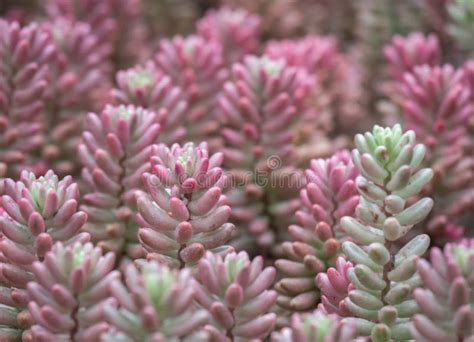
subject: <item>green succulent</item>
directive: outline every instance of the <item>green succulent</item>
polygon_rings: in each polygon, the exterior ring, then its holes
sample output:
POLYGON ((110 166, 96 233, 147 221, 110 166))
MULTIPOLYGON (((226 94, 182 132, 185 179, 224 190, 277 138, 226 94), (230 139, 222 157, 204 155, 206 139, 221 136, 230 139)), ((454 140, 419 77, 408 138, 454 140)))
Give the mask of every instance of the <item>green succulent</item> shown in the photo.
POLYGON ((434 201, 430 198, 423 198, 413 201, 415 197, 431 179, 433 173, 431 169, 421 168, 426 149, 422 144, 416 144, 414 131, 403 132, 399 124, 391 128, 374 127, 373 131, 357 135, 355 139, 356 148, 352 154, 353 160, 361 175, 356 180, 356 186, 361 198, 354 217, 345 216, 341 221, 341 226, 353 241, 345 241, 342 248, 347 258, 355 265, 348 271, 348 275, 355 288, 349 292, 343 304, 354 316, 345 320, 356 324, 357 333, 362 336, 370 336, 374 342, 411 339, 408 322, 417 311, 417 305, 411 297, 412 290, 421 284, 416 271, 416 259, 425 253, 429 246, 429 236, 421 234, 399 248, 400 241, 411 229, 414 225, 424 220, 432 208, 434 201))

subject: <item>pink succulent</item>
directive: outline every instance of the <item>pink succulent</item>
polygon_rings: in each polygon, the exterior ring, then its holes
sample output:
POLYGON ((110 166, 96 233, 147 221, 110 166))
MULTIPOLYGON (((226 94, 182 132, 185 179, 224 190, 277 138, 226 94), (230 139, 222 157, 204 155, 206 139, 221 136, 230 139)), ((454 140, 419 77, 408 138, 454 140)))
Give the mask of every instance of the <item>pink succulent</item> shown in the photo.
POLYGON ((0 176, 18 176, 22 168, 34 166, 33 154, 39 150, 44 140, 42 132, 41 118, 45 105, 45 95, 49 80, 48 65, 54 58, 56 51, 49 34, 43 30, 35 23, 22 28, 16 23, 9 23, 0 19, 0 176))
POLYGON ((84 244, 78 243, 66 247, 58 241, 46 255, 43 262, 36 262, 31 266, 35 281, 28 283, 27 287, 30 300, 28 306, 32 318, 33 324, 31 331, 27 333, 26 340, 30 338, 36 341, 53 341, 63 339, 67 339, 83 341, 98 341, 103 333, 108 330, 108 326, 103 320, 103 306, 108 305, 115 305, 115 300, 109 297, 109 285, 120 277, 119 271, 114 270, 115 257, 113 253, 102 255, 101 249, 89 243, 84 244))
POLYGON ((51 19, 63 18, 73 22, 84 22, 90 25, 92 30, 98 39, 100 45, 105 46, 111 50, 117 68, 120 68, 131 63, 135 63, 143 60, 143 55, 147 56, 149 52, 145 43, 145 35, 142 15, 141 0, 105 0, 101 1, 91 0, 46 0, 45 9, 51 19))
POLYGON ((447 244, 443 251, 438 248, 432 248, 430 252, 430 262, 423 259, 418 260, 417 268, 423 285, 414 291, 413 296, 420 308, 420 314, 414 315, 411 331, 414 338, 418 341, 468 341, 474 337, 474 239, 465 239, 460 242, 447 244))
POLYGON ((305 171, 307 185, 301 190, 300 196, 303 209, 296 212, 296 218, 298 225, 289 225, 288 232, 294 242, 284 242, 282 248, 284 255, 284 259, 278 259, 275 263, 276 268, 283 273, 282 279, 278 281, 275 287, 280 293, 278 304, 286 309, 293 311, 304 311, 315 309, 320 297, 317 286, 316 278, 320 272, 325 272, 328 267, 333 264, 336 257, 340 252, 340 246, 345 237, 345 235, 340 226, 340 219, 346 215, 353 215, 359 199, 355 185, 355 178, 358 174, 357 170, 351 160, 350 154, 346 151, 342 151, 328 159, 311 160, 311 168, 305 171))
POLYGON ((222 190, 225 184, 225 177, 220 166, 224 156, 220 153, 209 155, 207 144, 203 143, 196 147, 193 143, 188 143, 182 146, 175 144, 169 148, 164 145, 160 145, 154 148, 151 159, 152 173, 144 173, 142 178, 145 186, 145 192, 140 194, 137 199, 138 212, 137 221, 140 227, 138 237, 144 249, 148 252, 147 258, 165 262, 174 267, 182 267, 195 265, 204 254, 207 249, 217 253, 225 253, 230 249, 225 244, 230 238, 235 228, 233 224, 227 222, 230 216, 231 210, 229 206, 225 205, 226 199, 222 194, 222 190))
POLYGON ((425 65, 415 67, 412 73, 406 73, 403 78, 402 91, 404 99, 402 105, 406 128, 414 130, 418 137, 428 148, 433 153, 433 149, 446 148, 452 148, 464 133, 467 121, 474 110, 474 106, 470 101, 470 89, 463 86, 464 76, 462 68, 457 70, 450 65, 432 67, 425 65), (433 99, 427 103, 426 99, 433 99))
POLYGON ((437 205, 427 227, 428 231, 434 235, 444 236, 446 224, 455 223, 453 218, 468 214, 473 208, 472 168, 474 164, 474 159, 469 157, 469 123, 474 113, 474 106, 470 87, 466 87, 468 69, 456 69, 450 65, 439 67, 432 67, 425 65, 414 68, 413 73, 406 73, 401 84, 403 97, 402 110, 406 128, 414 130, 419 138, 428 148, 427 163, 432 167, 435 174, 431 185, 433 193, 437 198, 437 205))
POLYGON ((51 81, 47 90, 46 105, 43 117, 45 144, 41 153, 46 162, 61 175, 73 174, 78 173, 79 163, 70 157, 76 153, 77 145, 80 139, 83 117, 88 112, 99 108, 102 109, 106 100, 103 95, 103 89, 109 86, 109 80, 111 72, 111 65, 109 59, 111 51, 109 46, 102 46, 88 24, 80 22, 72 22, 64 19, 53 22, 45 25, 57 49, 57 55, 50 67, 51 81))
POLYGON ((397 35, 392 39, 390 43, 385 46, 383 51, 388 64, 388 68, 389 76, 392 81, 402 81, 404 76, 405 72, 412 72, 415 67, 423 65, 434 67, 439 65, 441 61, 441 51, 440 44, 437 38, 434 34, 426 35, 426 36, 418 32, 409 34, 407 37, 404 37, 397 35))
MULTIPOLYGON (((357 86, 361 79, 348 57, 342 54, 338 47, 337 42, 333 37, 327 36, 309 35, 300 39, 276 41, 269 41, 264 52, 271 58, 284 60, 288 66, 303 68, 314 78, 315 82, 310 100, 312 106, 306 111, 300 126, 301 134, 306 135, 314 134, 315 128, 328 132, 337 132, 352 125, 361 118, 361 114, 357 86)), ((315 143, 310 140, 308 144, 315 143)), ((311 140, 311 136, 305 139, 311 140)))
POLYGON ((352 268, 353 264, 342 257, 338 257, 335 264, 335 267, 331 267, 324 273, 323 271, 316 276, 316 283, 321 292, 321 305, 325 312, 332 314, 334 313, 342 317, 350 316, 350 312, 344 307, 344 300, 350 291, 354 288, 348 276, 348 270, 352 268))
POLYGON ((224 66, 222 46, 214 41, 207 41, 202 37, 194 35, 185 38, 178 36, 172 39, 165 39, 161 41, 159 50, 155 56, 154 60, 159 70, 171 78, 173 84, 180 87, 188 104, 188 111, 183 123, 188 132, 187 139, 198 143, 214 134, 218 126, 217 118, 215 114, 216 98, 223 84, 227 78, 227 72, 224 66))
POLYGON ((294 132, 292 127, 302 115, 306 109, 305 97, 311 89, 311 79, 303 69, 287 67, 283 60, 274 60, 267 57, 248 56, 243 63, 234 64, 232 71, 232 80, 226 83, 219 98, 219 112, 222 117, 224 146, 222 150, 225 156, 225 166, 231 170, 232 179, 240 185, 228 191, 229 202, 234 209, 233 219, 240 228, 239 236, 235 242, 236 248, 253 248, 258 245, 268 250, 276 240, 277 230, 286 230, 288 219, 298 205, 294 198, 302 184, 298 172, 294 169, 296 149, 293 144, 294 132), (271 184, 283 184, 281 194, 277 186, 271 184), (259 185, 259 178, 263 175, 265 179, 259 185), (279 222, 278 228, 271 222, 279 222))
POLYGON ((273 329, 276 319, 276 315, 269 312, 270 307, 275 303, 277 294, 273 291, 268 289, 274 280, 276 272, 273 267, 263 267, 263 258, 257 257, 251 262, 245 252, 227 254, 225 258, 208 252, 204 258, 199 261, 197 277, 202 286, 196 288, 196 302, 210 312, 212 319, 210 325, 206 326, 206 330, 210 333, 213 340, 226 341, 236 341, 254 339, 264 339, 273 329))
POLYGON ((149 158, 152 152, 152 146, 157 142, 160 131, 160 118, 156 113, 137 107, 124 105, 116 107, 108 106, 99 114, 89 113, 86 118, 82 142, 78 147, 79 157, 83 164, 82 178, 90 190, 84 197, 82 208, 89 216, 88 224, 83 229, 91 234, 92 241, 108 251, 114 251, 120 256, 125 253, 133 259, 144 256, 143 251, 139 244, 137 235, 138 227, 134 220, 136 208, 136 192, 142 188, 141 181, 141 174, 150 170, 149 158))
POLYGON ((198 286, 189 269, 173 270, 162 264, 152 261, 141 265, 139 269, 132 263, 125 266, 123 273, 124 281, 115 278, 109 287, 113 297, 118 303, 119 307, 109 304, 104 307, 104 312, 106 319, 112 327, 107 334, 103 335, 102 340, 107 342, 120 341, 140 342, 145 341, 155 341, 159 342, 170 341, 209 341, 209 334, 201 328, 209 321, 209 316, 206 310, 198 308, 193 304, 195 292, 198 286))
POLYGON ((259 40, 261 20, 258 16, 252 14, 243 9, 232 9, 224 7, 217 10, 209 10, 204 17, 197 22, 197 33, 207 40, 213 40, 219 43, 223 46, 223 54, 226 65, 230 66, 234 63, 242 61, 245 55, 256 53, 259 45, 259 40))
MULTIPOLYGON (((267 46, 265 52, 268 56, 275 59, 282 58, 286 61, 287 65, 295 67, 302 67, 306 69, 308 73, 313 74, 325 73, 327 74, 336 72, 337 66, 340 57, 337 48, 337 43, 335 39, 331 37, 315 36, 308 36, 302 39, 296 40, 270 41, 267 46)), ((332 77, 329 75, 321 75, 325 79, 332 77)))
POLYGON ((60 241, 67 245, 89 240, 88 234, 79 232, 87 219, 86 213, 78 210, 79 194, 77 184, 72 182, 72 178, 68 176, 61 180, 50 170, 44 176, 36 178, 32 172, 23 171, 20 180, 16 182, 11 179, 3 180, 1 201, 0 205, 3 209, 0 218, 0 227, 2 235, 0 242, 0 283, 3 293, 0 299, 2 306, 0 317, 0 326, 8 326, 10 329, 0 329, 0 340, 11 340, 18 339, 21 335, 23 330, 31 324, 31 317, 26 309, 29 301, 26 288, 28 282, 34 280, 34 275, 32 271, 32 263, 43 259, 55 242, 60 241))
POLYGON ((160 118, 161 131, 160 140, 165 143, 170 144, 180 141, 186 136, 187 131, 183 124, 187 114, 188 104, 186 97, 182 89, 174 84, 172 78, 163 73, 157 69, 153 62, 150 61, 145 64, 136 66, 130 69, 119 71, 116 76, 117 88, 112 90, 111 95, 116 103, 121 104, 131 104, 152 110, 158 114, 160 118))

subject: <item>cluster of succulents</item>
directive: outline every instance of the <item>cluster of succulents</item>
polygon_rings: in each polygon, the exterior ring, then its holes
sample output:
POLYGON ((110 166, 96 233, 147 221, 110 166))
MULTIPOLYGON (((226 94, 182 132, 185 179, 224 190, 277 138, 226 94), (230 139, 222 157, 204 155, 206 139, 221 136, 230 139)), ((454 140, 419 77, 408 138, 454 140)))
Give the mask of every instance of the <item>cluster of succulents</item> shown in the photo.
POLYGON ((361 0, 354 2, 339 0, 5 0, 0 2, 0 341, 128 342, 189 341, 271 341, 276 342, 417 341, 474 342, 474 87, 473 0, 393 1, 361 0))

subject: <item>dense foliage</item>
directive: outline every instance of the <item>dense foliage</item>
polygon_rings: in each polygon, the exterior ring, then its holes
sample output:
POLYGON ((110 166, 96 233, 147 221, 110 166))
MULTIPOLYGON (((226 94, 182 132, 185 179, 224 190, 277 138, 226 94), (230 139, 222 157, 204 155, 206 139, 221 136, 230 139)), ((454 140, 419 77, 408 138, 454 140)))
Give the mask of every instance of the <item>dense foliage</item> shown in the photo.
POLYGON ((474 76, 474 0, 393 1, 355 0, 4 0, 0 2, 0 341, 53 342, 272 341, 279 342, 414 341, 474 342, 474 76))

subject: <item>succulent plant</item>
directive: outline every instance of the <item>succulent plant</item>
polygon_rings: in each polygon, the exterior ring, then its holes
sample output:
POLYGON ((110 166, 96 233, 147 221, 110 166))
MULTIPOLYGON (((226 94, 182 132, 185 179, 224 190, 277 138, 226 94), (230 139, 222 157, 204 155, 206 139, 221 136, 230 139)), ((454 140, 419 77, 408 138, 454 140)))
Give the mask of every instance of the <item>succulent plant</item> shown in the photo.
POLYGON ((101 44, 88 24, 80 22, 73 22, 60 18, 56 22, 44 24, 51 36, 57 51, 56 57, 50 68, 50 83, 47 89, 45 109, 42 119, 45 143, 41 153, 42 158, 60 175, 75 174, 81 169, 78 162, 70 157, 75 154, 81 134, 83 118, 87 112, 102 108, 105 102, 104 89, 108 87, 111 71, 109 56, 111 52, 109 46, 101 44))
POLYGON ((360 82, 358 75, 351 67, 348 58, 339 51, 337 42, 333 37, 309 35, 304 38, 269 42, 266 47, 265 52, 269 57, 276 59, 283 58, 288 66, 304 68, 308 73, 315 78, 311 100, 312 105, 305 113, 299 126, 302 136, 307 135, 308 144, 315 143, 310 139, 316 128, 326 133, 341 132, 341 128, 346 128, 354 124, 360 118, 361 112, 356 99, 358 92, 353 88, 354 82, 360 82))
POLYGON ((155 63, 159 70, 169 76, 174 84, 180 87, 188 104, 187 113, 183 124, 187 129, 187 140, 198 143, 212 136, 218 127, 218 123, 215 111, 217 95, 227 77, 227 71, 224 66, 222 46, 214 41, 207 41, 202 37, 194 35, 185 38, 178 36, 170 40, 166 38, 160 42, 160 47, 154 58, 155 63))
POLYGON ((358 336, 370 336, 374 342, 384 341, 410 339, 409 321, 418 310, 416 303, 410 296, 413 289, 420 285, 420 279, 416 272, 415 264, 418 257, 424 254, 429 245, 429 237, 424 234, 418 235, 406 243, 402 240, 414 225, 426 218, 433 206, 433 199, 424 197, 414 202, 410 202, 432 178, 432 169, 420 168, 426 149, 423 145, 415 143, 415 134, 412 130, 403 133, 399 124, 391 128, 374 127, 374 131, 356 135, 355 142, 357 148, 353 150, 353 161, 361 175, 356 180, 356 185, 361 198, 354 217, 346 216, 341 219, 341 226, 352 241, 345 241, 342 247, 343 253, 354 264, 354 268, 348 270, 348 276, 354 286, 344 301, 344 306, 352 315, 343 321, 354 322, 358 336))
POLYGON ((208 334, 201 328, 210 320, 207 311, 197 308, 193 303, 195 290, 198 286, 191 274, 190 269, 174 270, 162 264, 152 261, 141 265, 143 266, 139 269, 133 264, 128 264, 124 271, 124 282, 113 280, 109 290, 120 306, 106 305, 104 309, 104 313, 107 320, 112 326, 108 333, 103 336, 103 341, 122 341, 127 342, 158 341, 208 341, 208 334))
POLYGON ((117 341, 121 342, 236 341, 344 342, 439 341, 474 342, 473 252, 474 188, 474 63, 473 26, 474 0, 360 1, 333 0, 0 0, 0 341, 117 341))
POLYGON ((111 94, 117 104, 131 104, 151 110, 157 113, 160 118, 161 131, 160 140, 164 143, 170 144, 181 141, 186 135, 187 131, 183 124, 188 108, 188 104, 185 95, 180 87, 173 84, 172 78, 159 71, 152 61, 150 61, 145 64, 136 66, 130 69, 119 71, 116 76, 117 88, 112 90, 111 94))
POLYGON ((120 277, 119 271, 114 271, 115 255, 111 252, 103 256, 101 249, 89 243, 84 244, 78 243, 66 246, 59 242, 53 246, 51 251, 47 253, 42 262, 37 261, 33 263, 32 270, 35 281, 28 283, 27 287, 30 300, 28 306, 32 318, 33 324, 27 338, 37 341, 98 341, 103 333, 107 331, 108 326, 103 320, 103 306, 108 305, 115 305, 115 300, 109 296, 109 285, 120 277))
POLYGON ((434 67, 439 66, 441 59, 441 49, 439 39, 433 34, 425 35, 419 32, 415 32, 403 37, 399 35, 395 35, 390 42, 385 45, 383 51, 387 64, 386 71, 388 75, 388 79, 381 84, 380 90, 389 100, 380 100, 378 104, 378 109, 385 115, 385 122, 396 122, 400 121, 401 113, 401 107, 405 99, 403 86, 403 82, 406 73, 411 73, 417 67, 423 65, 434 67))
POLYGON ((244 56, 250 54, 256 53, 259 46, 259 40, 261 20, 260 17, 252 14, 243 9, 232 9, 224 7, 217 10, 211 10, 202 18, 196 23, 198 34, 208 40, 213 40, 221 44, 223 48, 223 54, 226 65, 230 66, 234 63, 242 61, 244 56))
POLYGON ((304 38, 296 40, 291 39, 285 40, 279 40, 271 41, 267 44, 265 52, 268 56, 275 59, 282 58, 286 61, 287 65, 305 68, 309 74, 316 74, 323 71, 327 74, 321 76, 327 80, 335 75, 329 75, 330 72, 336 73, 335 69, 341 57, 337 49, 337 42, 334 38, 314 35, 315 36, 307 36, 304 38))
POLYGON ((195 296, 197 303, 210 312, 212 320, 205 328, 210 334, 212 340, 246 341, 255 339, 261 340, 268 336, 273 329, 276 321, 276 313, 269 313, 270 307, 275 303, 277 295, 275 291, 268 290, 274 280, 276 272, 273 267, 264 267, 263 257, 257 257, 251 261, 245 252, 227 254, 225 257, 208 252, 205 257, 199 261, 197 277, 202 286, 196 288, 195 296))
POLYGON ((473 106, 470 100, 470 89, 463 86, 463 69, 456 69, 450 65, 432 67, 425 65, 415 67, 412 73, 405 74, 403 81, 403 95, 405 100, 402 105, 406 128, 414 130, 419 140, 424 143, 432 155, 434 148, 440 147, 449 148, 449 143, 454 143, 463 133, 467 120, 473 111, 473 106), (435 100, 427 103, 422 100, 427 98, 435 100))
POLYGON ((414 315, 411 331, 414 338, 418 341, 469 341, 474 338, 474 279, 473 275, 474 255, 474 239, 464 239, 457 243, 450 243, 445 246, 444 251, 435 247, 430 250, 430 262, 421 258, 417 264, 417 269, 423 284, 421 288, 415 289, 413 296, 420 309, 420 314, 414 315))
POLYGON ((428 65, 433 67, 439 65, 441 60, 441 50, 439 40, 434 34, 426 35, 416 32, 404 37, 397 35, 393 37, 389 44, 386 45, 383 50, 385 58, 388 63, 388 71, 390 79, 396 81, 403 81, 404 73, 413 71, 414 67, 424 65, 428 65))
POLYGON ((414 68, 413 72, 405 74, 402 86, 402 112, 404 119, 404 127, 415 131, 419 140, 425 144, 428 150, 426 162, 433 170, 435 175, 430 185, 437 205, 427 224, 427 230, 431 235, 449 239, 451 235, 446 232, 447 224, 458 223, 463 214, 472 211, 473 205, 466 197, 464 190, 469 189, 467 193, 472 192, 472 167, 474 159, 469 157, 469 150, 467 146, 469 138, 469 121, 474 113, 474 105, 470 87, 466 87, 466 68, 455 69, 450 65, 439 67, 430 67, 426 65, 414 68))
POLYGON ((277 229, 276 225, 278 221, 281 231, 286 230, 288 216, 294 212, 298 205, 294 200, 301 185, 297 171, 291 168, 295 163, 295 146, 291 143, 294 136, 291 127, 306 110, 305 96, 311 88, 311 79, 303 69, 286 67, 284 60, 273 60, 267 57, 248 56, 242 64, 234 64, 232 72, 233 78, 225 84, 219 100, 219 112, 223 122, 222 135, 225 144, 222 150, 225 156, 225 167, 229 169, 233 181, 240 186, 230 189, 228 193, 229 202, 233 209, 233 220, 239 228, 239 236, 235 242, 236 247, 250 249, 259 246, 268 250, 276 241, 277 229), (283 188, 285 197, 279 198, 278 187, 283 188))
POLYGON ((343 323, 337 315, 333 314, 326 314, 319 310, 317 310, 311 313, 301 314, 295 314, 292 316, 290 326, 282 329, 280 332, 276 332, 272 334, 271 339, 272 342, 343 342, 353 340, 355 336, 355 331, 354 326, 347 323, 343 323))
MULTIPOLYGON (((109 59, 111 54, 110 47, 101 45, 90 25, 82 22, 73 22, 60 18, 53 22, 45 24, 49 31, 57 48, 56 64, 52 66, 53 79, 56 83, 51 85, 48 96, 50 102, 48 111, 60 111, 60 113, 53 112, 53 114, 71 115, 76 112, 91 110, 104 106, 104 99, 98 98, 96 92, 101 93, 103 87, 110 86, 109 81, 111 74, 111 67, 109 59)), ((60 115, 57 119, 64 119, 60 115)), ((55 116, 48 119, 54 120, 55 116)))
POLYGON ((326 272, 319 273, 316 278, 316 283, 321 292, 321 304, 317 307, 329 314, 336 314, 341 317, 351 316, 351 313, 345 308, 344 301, 350 291, 354 289, 354 288, 349 277, 349 270, 353 268, 353 264, 340 255, 336 260, 335 267, 328 268, 326 272))
POLYGON ((3 210, 0 214, 0 226, 2 237, 0 244, 0 283, 2 295, 0 299, 1 307, 0 312, 0 340, 8 341, 18 339, 21 335, 23 330, 31 323, 31 319, 26 309, 29 300, 26 291, 27 282, 34 280, 32 263, 43 259, 55 242, 61 241, 65 244, 88 241, 87 233, 80 233, 81 228, 87 220, 87 214, 77 209, 79 197, 78 188, 69 175, 61 180, 50 170, 44 176, 37 178, 31 172, 23 171, 20 180, 16 182, 11 179, 3 180, 0 203, 3 210))
POLYGON ((23 28, 17 23, 9 23, 0 18, 0 177, 11 176, 18 176, 21 170, 27 167, 33 168, 35 163, 33 156, 43 144, 41 117, 45 105, 45 96, 49 78, 48 69, 48 64, 55 56, 55 48, 48 33, 40 28, 37 24, 31 24, 23 28))
POLYGON ((84 195, 82 209, 88 213, 89 219, 83 230, 91 234, 92 241, 108 251, 114 251, 120 256, 125 254, 134 259, 143 256, 144 252, 138 243, 137 233, 138 227, 134 219, 136 208, 136 193, 142 188, 141 181, 141 174, 150 170, 149 158, 152 152, 152 147, 157 141, 160 131, 159 117, 156 113, 137 107, 123 106, 108 106, 98 115, 90 112, 86 118, 82 142, 78 148, 79 156, 83 165, 82 177, 89 189, 88 193, 84 195))
POLYGON ((231 247, 224 245, 230 238, 235 228, 233 224, 227 222, 231 211, 230 207, 224 204, 226 200, 222 194, 222 190, 225 184, 225 177, 220 167, 223 157, 222 153, 209 155, 207 144, 203 143, 196 147, 193 143, 187 143, 182 146, 175 144, 169 148, 162 144, 154 148, 151 159, 152 173, 143 173, 143 179, 146 191, 138 196, 137 201, 138 210, 137 221, 140 226, 138 237, 147 254, 147 259, 154 259, 167 263, 173 267, 181 267, 195 265, 204 254, 207 249, 217 253, 225 253, 231 247))
POLYGON ((69 21, 76 22, 83 22, 89 24, 92 30, 98 39, 100 45, 108 47, 112 53, 112 58, 117 69, 123 68, 130 64, 142 61, 144 57, 148 57, 149 52, 145 43, 145 34, 142 19, 143 15, 141 5, 142 0, 106 0, 102 1, 88 0, 46 0, 43 6, 48 15, 52 19, 64 18, 69 21))
POLYGON ((359 174, 351 160, 350 152, 342 151, 327 159, 311 160, 310 169, 305 171, 307 185, 301 190, 300 195, 302 210, 297 211, 296 218, 298 225, 290 225, 288 231, 294 242, 284 242, 282 247, 285 258, 276 260, 275 266, 284 275, 274 287, 280 292, 278 304, 291 311, 305 311, 315 309, 320 297, 315 280, 318 273, 325 272, 328 267, 334 264, 336 256, 340 254, 340 247, 345 235, 340 226, 340 219, 347 215, 353 215, 359 199, 355 185, 355 178, 359 174))
POLYGON ((79 21, 87 23, 90 25, 101 41, 110 39, 115 33, 117 29, 117 24, 113 18, 111 18, 111 10, 110 5, 114 0, 108 0, 97 3, 97 2, 90 0, 83 1, 73 0, 48 0, 45 5, 48 16, 55 19, 60 18, 64 18, 73 21, 79 21), (101 15, 106 15, 105 20, 99 20, 101 15))

